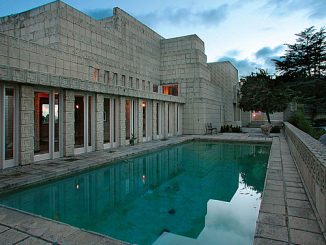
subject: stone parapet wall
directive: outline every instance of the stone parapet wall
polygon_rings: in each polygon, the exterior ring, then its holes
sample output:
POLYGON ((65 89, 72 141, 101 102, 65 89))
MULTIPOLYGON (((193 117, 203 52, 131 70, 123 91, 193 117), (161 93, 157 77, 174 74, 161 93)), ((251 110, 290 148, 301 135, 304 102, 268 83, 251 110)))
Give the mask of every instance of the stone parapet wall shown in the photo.
POLYGON ((326 158, 326 147, 324 146, 318 141, 312 137, 289 123, 285 122, 285 132, 286 136, 290 149, 292 155, 301 174, 301 176, 308 192, 312 200, 313 204, 319 215, 325 232, 326 228, 326 158))

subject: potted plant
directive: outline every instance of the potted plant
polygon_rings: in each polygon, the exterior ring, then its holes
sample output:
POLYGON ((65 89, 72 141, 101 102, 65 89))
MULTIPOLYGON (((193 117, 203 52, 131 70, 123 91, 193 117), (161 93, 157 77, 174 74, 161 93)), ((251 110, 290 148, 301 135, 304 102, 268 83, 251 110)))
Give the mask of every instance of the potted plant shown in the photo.
POLYGON ((131 134, 131 138, 129 140, 130 145, 132 145, 133 146, 137 138, 133 135, 135 134, 131 134))

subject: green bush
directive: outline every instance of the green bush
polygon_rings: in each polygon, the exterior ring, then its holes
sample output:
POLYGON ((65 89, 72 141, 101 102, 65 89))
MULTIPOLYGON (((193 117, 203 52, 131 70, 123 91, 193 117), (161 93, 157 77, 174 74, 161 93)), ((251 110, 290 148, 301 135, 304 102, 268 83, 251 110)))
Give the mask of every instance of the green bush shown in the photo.
POLYGON ((235 133, 239 133, 241 132, 241 128, 240 126, 224 125, 225 126, 221 126, 220 131, 222 133, 227 133, 231 132, 235 133))
POLYGON ((314 133, 313 137, 317 139, 319 139, 322 135, 326 134, 326 130, 325 129, 317 128, 315 130, 314 128, 314 133))
POLYGON ((313 127, 311 122, 306 118, 305 117, 303 112, 299 111, 292 115, 292 116, 289 120, 289 122, 298 128, 307 133, 313 137, 317 139, 319 139, 321 135, 323 135, 326 131, 326 130, 322 129, 316 129, 313 127))

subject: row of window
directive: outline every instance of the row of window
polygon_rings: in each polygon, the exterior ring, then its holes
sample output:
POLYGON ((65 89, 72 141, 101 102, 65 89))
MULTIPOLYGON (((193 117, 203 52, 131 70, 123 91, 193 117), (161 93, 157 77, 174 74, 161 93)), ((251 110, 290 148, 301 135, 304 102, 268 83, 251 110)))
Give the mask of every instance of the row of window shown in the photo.
MULTIPOLYGON (((128 83, 127 85, 126 77, 125 75, 121 75, 121 84, 119 84, 118 75, 118 73, 116 73, 108 71, 104 71, 104 83, 108 84, 117 85, 121 85, 121 86, 133 88, 140 89, 144 91, 151 91, 151 82, 149 81, 142 80, 141 83, 139 78, 134 79, 133 77, 129 77, 128 83)), ((163 85, 162 88, 162 93, 168 95, 178 96, 179 92, 177 83, 172 85, 163 85)), ((100 80, 100 71, 99 69, 94 67, 90 67, 91 80, 97 82, 100 80)), ((155 84, 153 84, 152 89, 152 91, 158 93, 159 91, 159 86, 155 84)))
MULTIPOLYGON (((148 104, 146 100, 143 100, 141 109, 138 107, 138 101, 131 98, 126 98, 125 107, 125 125, 119 125, 119 116, 120 104, 115 97, 104 98, 103 115, 103 140, 104 148, 114 147, 118 146, 118 138, 120 127, 125 127, 127 144, 134 137, 138 127, 142 126, 142 134, 143 138, 138 141, 147 141, 162 134, 163 120, 166 115, 167 118, 167 132, 169 137, 179 132, 179 104, 175 108, 173 104, 168 104, 167 115, 160 103, 148 104), (156 106, 156 129, 154 133, 152 130, 152 121, 151 106, 156 106), (139 110, 141 110, 142 125, 138 125, 140 115, 139 110), (174 125, 174 113, 176 113, 176 125, 174 125)), ((35 89, 34 94, 34 161, 56 158, 62 156, 63 132, 63 120, 62 116, 63 110, 63 96, 60 95, 60 91, 50 90, 41 90, 35 89)), ((17 148, 19 140, 17 133, 19 131, 17 122, 19 117, 17 107, 19 99, 17 91, 17 87, 0 84, 0 169, 14 166, 18 157, 18 153, 17 148)), ((76 94, 74 104, 74 153, 77 154, 94 150, 95 140, 95 103, 93 95, 80 95, 76 94)))

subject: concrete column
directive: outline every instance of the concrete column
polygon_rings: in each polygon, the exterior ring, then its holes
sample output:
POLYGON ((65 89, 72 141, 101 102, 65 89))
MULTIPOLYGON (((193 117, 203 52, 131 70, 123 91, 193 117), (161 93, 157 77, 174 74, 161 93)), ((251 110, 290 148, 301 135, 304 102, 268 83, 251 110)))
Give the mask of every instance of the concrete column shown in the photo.
POLYGON ((20 91, 20 103, 19 107, 20 111, 20 121, 19 125, 20 131, 20 139, 19 137, 20 145, 20 161, 21 165, 29 164, 33 163, 34 159, 34 92, 33 87, 29 86, 22 85, 20 91))
POLYGON ((70 156, 74 155, 74 146, 75 140, 74 136, 75 132, 74 124, 75 118, 75 95, 73 91, 71 90, 64 90, 63 95, 63 148, 63 155, 66 156, 70 156))
POLYGON ((147 127, 148 130, 147 131, 148 135, 146 137, 150 139, 151 141, 153 138, 153 112, 152 114, 153 108, 153 102, 152 100, 148 100, 147 103, 147 112, 146 119, 148 124, 147 127))
POLYGON ((178 114, 179 120, 179 135, 182 135, 183 133, 183 109, 184 105, 183 104, 179 104, 179 116, 178 114))
POLYGON ((102 94, 96 94, 95 114, 95 126, 96 124, 95 131, 96 129, 95 136, 95 150, 101 150, 103 149, 104 135, 104 130, 103 113, 104 109, 103 107, 104 99, 102 94))
POLYGON ((119 136, 119 141, 121 146, 127 145, 126 144, 126 114, 125 116, 126 110, 125 111, 126 103, 126 98, 124 97, 120 97, 119 106, 120 107, 119 112, 119 123, 118 125, 120 133, 119 136))
POLYGON ((169 117, 168 116, 168 102, 164 102, 164 124, 162 130, 163 128, 162 134, 163 132, 163 138, 167 138, 168 136, 168 130, 169 132, 168 127, 169 123, 168 122, 169 117))
POLYGON ((143 107, 142 105, 143 101, 142 99, 138 99, 138 118, 137 122, 138 128, 138 132, 137 139, 138 137, 138 142, 143 142, 143 107))
POLYGON ((156 139, 158 138, 157 133, 157 112, 158 114, 157 109, 157 103, 158 103, 157 101, 153 101, 152 112, 152 139, 156 139))
POLYGON ((173 105, 174 109, 174 135, 178 135, 178 127, 177 129, 178 125, 178 110, 177 106, 178 108, 178 103, 174 103, 174 107, 173 105))

